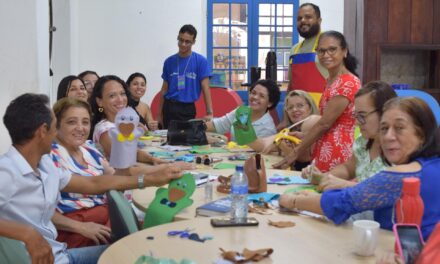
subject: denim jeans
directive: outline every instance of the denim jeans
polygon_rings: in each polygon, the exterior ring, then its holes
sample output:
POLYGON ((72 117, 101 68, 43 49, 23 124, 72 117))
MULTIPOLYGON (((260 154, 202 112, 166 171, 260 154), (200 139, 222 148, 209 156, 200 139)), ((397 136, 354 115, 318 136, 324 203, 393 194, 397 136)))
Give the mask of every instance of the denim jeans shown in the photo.
POLYGON ((100 256, 103 252, 108 246, 109 245, 101 245, 97 246, 94 246, 68 249, 67 251, 70 264, 96 264, 100 256))

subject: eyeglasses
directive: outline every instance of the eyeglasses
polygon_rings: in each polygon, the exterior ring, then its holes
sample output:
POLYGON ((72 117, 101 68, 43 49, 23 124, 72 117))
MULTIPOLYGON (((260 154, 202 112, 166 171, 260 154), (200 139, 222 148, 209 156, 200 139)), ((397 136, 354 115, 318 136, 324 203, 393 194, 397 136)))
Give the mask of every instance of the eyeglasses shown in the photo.
POLYGON ((355 114, 355 116, 354 116, 359 123, 360 124, 362 125, 366 123, 366 118, 371 114, 378 111, 377 110, 377 109, 374 110, 369 112, 365 114, 355 114))
POLYGON ((321 48, 316 50, 316 51, 319 57, 320 56, 324 56, 326 52, 329 56, 330 56, 334 55, 338 49, 338 47, 329 47, 331 48, 325 49, 321 48))
POLYGON ((203 163, 205 165, 210 165, 212 163, 212 159, 211 158, 210 159, 208 155, 204 155, 204 156, 201 157, 201 156, 196 157, 196 164, 201 164, 203 163))
POLYGON ((298 110, 302 110, 304 109, 306 105, 304 104, 300 104, 302 103, 294 105, 293 105, 285 108, 286 111, 288 112, 292 111, 296 109, 298 110))
POLYGON ((192 45, 193 43, 193 41, 189 40, 181 39, 183 38, 179 38, 177 39, 179 44, 192 45))

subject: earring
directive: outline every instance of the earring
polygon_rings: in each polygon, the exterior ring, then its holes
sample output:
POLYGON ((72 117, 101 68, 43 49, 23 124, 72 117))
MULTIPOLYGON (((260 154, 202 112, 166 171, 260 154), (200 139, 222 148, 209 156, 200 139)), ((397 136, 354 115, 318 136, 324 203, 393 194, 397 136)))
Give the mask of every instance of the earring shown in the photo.
POLYGON ((99 107, 98 110, 101 114, 104 110, 104 108, 103 107, 99 107))

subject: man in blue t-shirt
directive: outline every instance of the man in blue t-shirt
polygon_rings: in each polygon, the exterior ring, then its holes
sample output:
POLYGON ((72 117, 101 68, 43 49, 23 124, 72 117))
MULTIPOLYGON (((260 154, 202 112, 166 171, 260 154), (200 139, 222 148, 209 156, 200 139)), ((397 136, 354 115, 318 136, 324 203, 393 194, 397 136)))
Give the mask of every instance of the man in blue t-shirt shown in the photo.
POLYGON ((212 109, 212 102, 209 87, 209 78, 211 74, 206 58, 199 54, 192 51, 192 46, 195 42, 197 34, 196 29, 191 25, 183 25, 180 30, 177 38, 179 51, 175 54, 167 58, 164 63, 162 76, 163 82, 159 104, 159 108, 157 120, 162 124, 163 128, 168 128, 170 120, 187 120, 195 118, 196 114, 195 102, 199 99, 201 91, 203 91, 206 107, 206 118, 211 119, 213 114, 212 109))

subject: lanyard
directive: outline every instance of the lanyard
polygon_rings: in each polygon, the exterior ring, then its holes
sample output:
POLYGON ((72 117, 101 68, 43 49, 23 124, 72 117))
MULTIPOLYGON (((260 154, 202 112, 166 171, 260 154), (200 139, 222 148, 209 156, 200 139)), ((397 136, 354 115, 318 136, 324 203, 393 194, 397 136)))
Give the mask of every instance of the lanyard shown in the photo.
MULTIPOLYGON (((187 62, 186 67, 185 65, 184 71, 182 75, 185 75, 187 68, 192 57, 192 52, 190 56, 190 57, 187 62)), ((180 71, 179 67, 180 69, 179 64, 180 64, 179 61, 179 56, 177 53, 178 58, 177 56, 177 64, 178 68, 177 66, 178 75, 180 75, 180 71)))
MULTIPOLYGON (((317 36, 315 40, 315 41, 312 51, 313 52, 315 53, 316 51, 317 46, 319 38, 321 34, 321 31, 317 36)), ((297 46, 294 51, 294 54, 297 54, 299 50, 302 46, 304 42, 304 40, 298 45, 297 46)))

